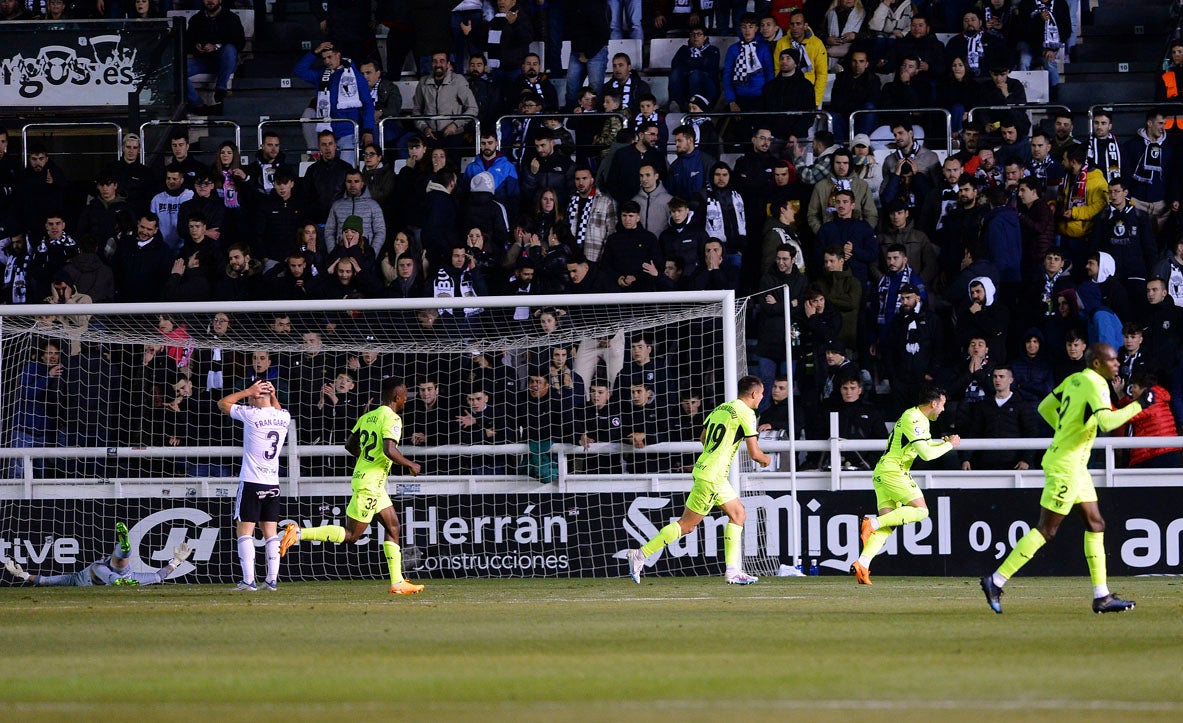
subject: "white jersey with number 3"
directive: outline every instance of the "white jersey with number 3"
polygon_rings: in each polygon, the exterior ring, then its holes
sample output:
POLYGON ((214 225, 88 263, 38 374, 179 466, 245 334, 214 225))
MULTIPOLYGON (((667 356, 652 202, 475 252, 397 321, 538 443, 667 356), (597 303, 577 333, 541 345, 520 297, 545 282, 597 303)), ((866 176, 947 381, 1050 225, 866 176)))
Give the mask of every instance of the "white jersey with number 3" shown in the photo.
POLYGON ((283 408, 245 406, 240 404, 231 407, 230 416, 244 423, 244 450, 239 481, 272 486, 279 486, 279 475, 280 455, 291 421, 291 414, 283 408))

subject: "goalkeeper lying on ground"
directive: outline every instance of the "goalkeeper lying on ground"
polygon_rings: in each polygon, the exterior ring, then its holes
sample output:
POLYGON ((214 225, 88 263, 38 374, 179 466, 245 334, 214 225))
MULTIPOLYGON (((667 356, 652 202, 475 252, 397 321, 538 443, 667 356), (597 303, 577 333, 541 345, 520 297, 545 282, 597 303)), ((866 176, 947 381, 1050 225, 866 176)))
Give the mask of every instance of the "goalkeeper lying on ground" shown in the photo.
POLYGON ((161 583, 192 554, 192 550, 186 542, 173 549, 173 556, 168 565, 154 572, 138 573, 130 570, 128 531, 125 523, 116 523, 117 543, 111 555, 89 565, 76 573, 59 575, 32 575, 24 571, 21 566, 12 560, 5 561, 5 569, 12 575, 37 586, 145 585, 161 583))

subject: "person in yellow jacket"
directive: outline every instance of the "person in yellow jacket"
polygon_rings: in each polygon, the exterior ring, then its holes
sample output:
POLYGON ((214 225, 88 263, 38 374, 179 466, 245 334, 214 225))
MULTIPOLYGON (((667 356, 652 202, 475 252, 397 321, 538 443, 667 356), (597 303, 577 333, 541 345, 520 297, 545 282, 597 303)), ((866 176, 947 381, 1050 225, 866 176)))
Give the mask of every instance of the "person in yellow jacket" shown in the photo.
POLYGON ((816 106, 820 108, 822 104, 828 75, 829 57, 824 42, 813 33, 807 24, 804 13, 799 10, 793 12, 790 16, 789 34, 785 35, 777 42, 773 54, 775 73, 778 77, 780 73, 780 59, 782 51, 795 47, 803 51, 806 59, 798 69, 814 86, 816 106))
POLYGON ((1108 184, 1102 171, 1091 167, 1086 160, 1087 151, 1085 145, 1077 144, 1065 150, 1061 159, 1067 174, 1061 190, 1057 212, 1057 233, 1073 239, 1085 239, 1091 234, 1094 219, 1108 204, 1108 184))

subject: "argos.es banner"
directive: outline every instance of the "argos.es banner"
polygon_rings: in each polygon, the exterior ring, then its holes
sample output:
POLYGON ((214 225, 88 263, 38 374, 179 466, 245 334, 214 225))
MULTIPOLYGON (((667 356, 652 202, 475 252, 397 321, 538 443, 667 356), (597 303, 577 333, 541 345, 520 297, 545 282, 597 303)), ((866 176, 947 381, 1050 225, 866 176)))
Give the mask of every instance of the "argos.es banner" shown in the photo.
POLYGON ((142 106, 168 106, 177 103, 185 57, 181 54, 180 29, 168 20, 149 21, 37 21, 0 24, 0 106, 67 110, 108 106, 127 106, 129 93, 138 93, 142 106))
MULTIPOLYGON (((621 577, 626 573, 624 555, 681 513, 685 494, 500 494, 435 496, 411 493, 397 496, 406 574, 417 579, 468 577, 621 577)), ((193 558, 172 576, 178 582, 233 583, 239 575, 232 518, 233 497, 111 500, 0 501, 0 559, 12 558, 34 573, 71 573, 111 552, 116 521, 129 525, 134 565, 143 571, 165 566, 174 547, 186 541, 195 549, 193 558)), ((876 574, 975 577, 994 569, 1038 516, 1039 490, 940 490, 927 493, 931 518, 896 532, 875 564, 876 574)), ((789 495, 775 492, 746 499, 745 555, 774 565, 788 561, 795 525, 800 525, 805 563, 815 560, 823 574, 844 574, 859 552, 858 521, 875 501, 872 492, 802 493, 796 506, 789 495)), ((1101 489, 1101 506, 1107 522, 1108 569, 1114 575, 1183 574, 1183 513, 1175 503, 1179 490, 1168 488, 1101 489)), ((285 556, 281 576, 285 580, 382 579, 386 573, 379 528, 371 526, 370 533, 352 545, 304 542, 285 556)), ((647 575, 720 574, 726 518, 719 513, 651 559, 647 575)), ((1026 575, 1086 575, 1080 520, 1069 518, 1058 536, 1023 570, 1026 575)), ((294 521, 302 526, 345 523, 346 497, 304 497, 283 499, 281 525, 294 521)))

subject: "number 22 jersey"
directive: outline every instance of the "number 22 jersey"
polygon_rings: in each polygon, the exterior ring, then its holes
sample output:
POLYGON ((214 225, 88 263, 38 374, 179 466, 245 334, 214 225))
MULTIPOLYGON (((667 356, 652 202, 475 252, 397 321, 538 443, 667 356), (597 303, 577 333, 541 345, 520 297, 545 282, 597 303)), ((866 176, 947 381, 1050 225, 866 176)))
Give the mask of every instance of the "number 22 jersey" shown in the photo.
POLYGON ((393 462, 385 455, 383 439, 391 439, 397 446, 401 440, 402 426, 401 417, 387 405, 382 405, 368 412, 357 421, 351 431, 359 435, 360 454, 354 468, 354 478, 375 474, 381 476, 384 481, 393 462))

